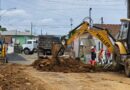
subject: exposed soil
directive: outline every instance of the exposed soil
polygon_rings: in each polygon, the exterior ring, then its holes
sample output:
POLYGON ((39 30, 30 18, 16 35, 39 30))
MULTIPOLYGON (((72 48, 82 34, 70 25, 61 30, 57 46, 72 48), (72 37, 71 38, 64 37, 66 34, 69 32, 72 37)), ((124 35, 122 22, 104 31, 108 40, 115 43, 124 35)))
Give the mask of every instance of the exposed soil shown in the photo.
POLYGON ((92 66, 88 64, 84 64, 79 60, 77 59, 75 60, 71 58, 62 58, 64 57, 57 59, 52 58, 38 60, 33 63, 33 68, 32 66, 28 66, 15 64, 1 64, 0 67, 0 90, 129 90, 130 88, 130 79, 126 77, 123 73, 107 72, 98 72, 103 70, 102 69, 97 67, 95 68, 92 66), (91 73, 90 73, 91 70, 95 70, 97 72, 91 73))
POLYGON ((15 64, 8 64, 6 65, 0 65, 0 90, 37 90, 37 89, 39 90, 44 90, 43 86, 42 89, 40 89, 42 85, 36 83, 38 82, 32 78, 22 71, 24 70, 26 66, 19 65, 15 64), (38 88, 36 89, 34 88, 38 88))
POLYGON ((37 70, 30 66, 26 66, 14 64, 7 64, 5 65, 0 65, 0 90, 129 90, 130 88, 130 79, 128 78, 123 74, 122 73, 106 72, 86 73, 71 73, 53 72, 41 72, 38 70, 37 70))
POLYGON ((32 64, 34 68, 35 68, 42 71, 47 71, 51 72, 49 71, 54 72, 70 72, 68 73, 73 72, 91 72, 89 71, 94 70, 94 67, 93 66, 89 64, 85 64, 81 62, 81 61, 77 59, 75 60, 71 58, 65 58, 61 57, 63 58, 57 58, 59 59, 54 58, 50 58, 37 60, 32 64))
POLYGON ((44 86, 45 90, 129 90, 130 88, 130 79, 128 78, 123 74, 111 72, 105 72, 89 73, 70 73, 54 72, 40 72, 36 70, 31 67, 29 69, 28 67, 26 71, 25 69, 25 72, 32 76, 38 80, 38 79, 42 81, 43 83, 44 81, 44 86))

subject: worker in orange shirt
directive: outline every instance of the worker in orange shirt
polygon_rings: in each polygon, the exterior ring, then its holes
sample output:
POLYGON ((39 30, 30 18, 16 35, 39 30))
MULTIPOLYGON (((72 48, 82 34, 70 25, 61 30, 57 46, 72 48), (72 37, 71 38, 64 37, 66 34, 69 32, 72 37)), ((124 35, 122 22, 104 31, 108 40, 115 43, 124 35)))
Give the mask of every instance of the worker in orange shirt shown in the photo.
POLYGON ((98 58, 99 64, 100 62, 102 66, 103 62, 103 60, 102 62, 103 56, 103 50, 104 52, 103 48, 99 51, 98 58))

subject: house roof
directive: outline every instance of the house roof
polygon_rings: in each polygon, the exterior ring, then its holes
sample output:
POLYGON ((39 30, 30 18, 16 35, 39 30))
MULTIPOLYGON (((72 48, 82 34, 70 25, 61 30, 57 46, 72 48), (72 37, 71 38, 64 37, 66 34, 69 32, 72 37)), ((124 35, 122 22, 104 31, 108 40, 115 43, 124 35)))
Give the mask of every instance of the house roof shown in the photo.
POLYGON ((108 30, 112 35, 114 37, 117 35, 121 27, 121 24, 95 24, 93 25, 104 29, 108 29, 108 30))
POLYGON ((0 32, 2 36, 3 35, 31 35, 31 32, 23 32, 15 30, 12 30, 8 31, 0 32))

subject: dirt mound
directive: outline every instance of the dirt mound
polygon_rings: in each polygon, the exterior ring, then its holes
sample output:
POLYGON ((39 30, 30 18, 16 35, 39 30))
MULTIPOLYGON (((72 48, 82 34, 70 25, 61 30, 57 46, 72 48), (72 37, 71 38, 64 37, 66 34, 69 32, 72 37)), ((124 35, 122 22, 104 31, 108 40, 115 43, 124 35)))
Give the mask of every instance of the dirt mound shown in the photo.
POLYGON ((29 87, 25 84, 28 83, 30 83, 28 79, 26 77, 22 77, 26 75, 22 74, 20 70, 23 68, 18 66, 19 65, 13 64, 8 64, 6 65, 0 65, 0 90, 14 90, 18 89, 23 90, 27 89, 29 87), (24 89, 23 87, 24 85, 24 89), (23 89, 20 89, 21 88, 23 89))
POLYGON ((59 58, 57 59, 53 58, 49 59, 50 58, 46 59, 43 59, 37 60, 32 64, 34 68, 38 69, 39 70, 45 71, 60 72, 88 72, 92 70, 93 69, 95 68, 91 66, 92 65, 82 63, 81 61, 77 59, 75 60, 71 58, 65 58, 61 57, 63 58, 59 58))
POLYGON ((42 90, 38 88, 40 88, 40 86, 38 86, 39 84, 36 86, 36 81, 33 81, 30 76, 29 76, 25 73, 22 71, 27 67, 25 66, 14 64, 3 64, 1 65, 0 66, 0 90, 35 90, 33 89, 37 88, 37 90, 42 90))

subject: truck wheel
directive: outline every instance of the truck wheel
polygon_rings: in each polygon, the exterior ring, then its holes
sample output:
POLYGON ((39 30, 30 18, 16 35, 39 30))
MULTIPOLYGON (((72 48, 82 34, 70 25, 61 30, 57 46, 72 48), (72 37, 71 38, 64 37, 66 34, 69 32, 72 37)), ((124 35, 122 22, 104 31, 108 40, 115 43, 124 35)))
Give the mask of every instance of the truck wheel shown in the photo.
POLYGON ((24 53, 25 55, 29 55, 30 54, 30 50, 28 49, 24 49, 24 53))
POLYGON ((30 51, 32 52, 28 53, 32 55, 34 52, 35 51, 30 51))
POLYGON ((120 71, 122 66, 116 61, 114 59, 112 62, 112 70, 116 71, 120 71))
POLYGON ((5 57, 2 61, 3 64, 8 63, 7 57, 5 57))
POLYGON ((8 61, 7 56, 4 61, 4 63, 8 63, 8 61))
POLYGON ((125 63, 125 73, 127 77, 130 77, 130 59, 128 59, 125 63))

